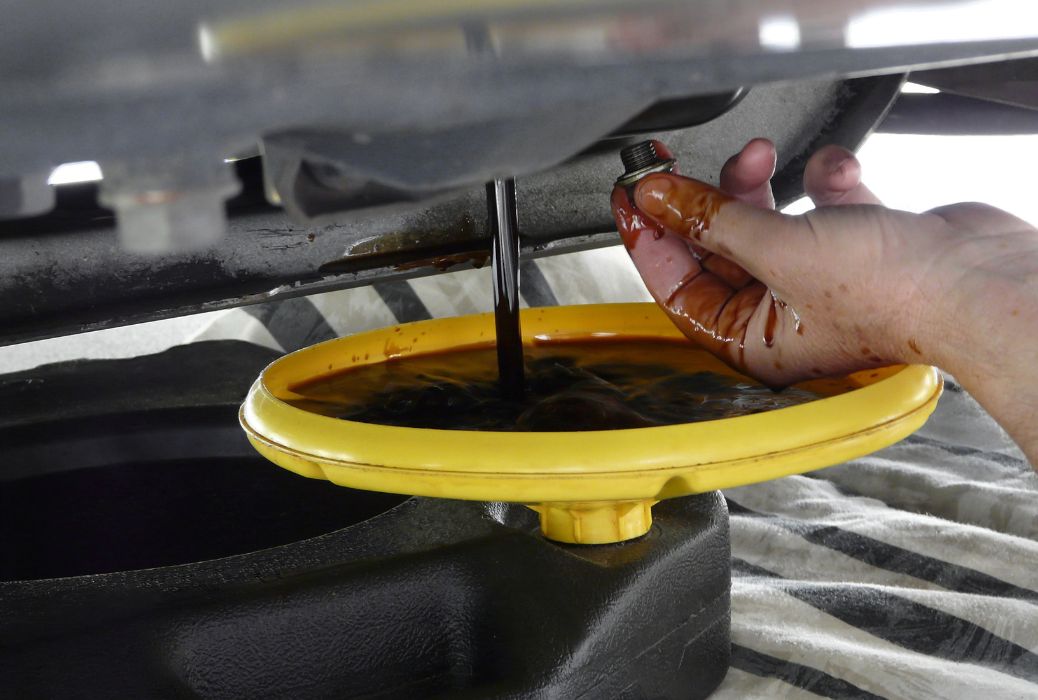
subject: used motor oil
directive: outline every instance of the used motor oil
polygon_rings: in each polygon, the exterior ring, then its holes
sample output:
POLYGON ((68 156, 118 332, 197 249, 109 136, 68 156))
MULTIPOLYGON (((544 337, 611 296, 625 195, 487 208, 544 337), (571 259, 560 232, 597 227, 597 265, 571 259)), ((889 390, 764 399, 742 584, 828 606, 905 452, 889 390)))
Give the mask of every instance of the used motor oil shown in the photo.
POLYGON ((719 373, 719 361, 687 342, 612 338, 580 342, 550 342, 525 348, 525 392, 519 399, 506 398, 499 389, 494 349, 464 349, 366 365, 312 380, 292 388, 302 398, 291 401, 293 405, 319 414, 355 421, 403 427, 487 431, 576 431, 652 427, 733 417, 788 407, 854 388, 841 380, 819 380, 777 392, 750 379, 719 373))

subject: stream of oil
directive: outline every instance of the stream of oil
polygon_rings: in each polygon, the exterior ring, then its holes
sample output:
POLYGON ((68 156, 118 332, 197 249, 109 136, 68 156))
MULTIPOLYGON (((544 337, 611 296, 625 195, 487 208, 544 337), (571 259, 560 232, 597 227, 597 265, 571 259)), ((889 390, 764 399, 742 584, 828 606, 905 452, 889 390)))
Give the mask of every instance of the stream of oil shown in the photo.
POLYGON ((614 340, 573 343, 548 343, 525 348, 525 393, 516 400, 501 395, 495 349, 467 349, 376 363, 332 374, 292 387, 293 396, 283 397, 295 406, 324 415, 377 424, 422 428, 509 431, 577 431, 647 427, 719 419, 788 407, 857 388, 844 380, 820 380, 799 385, 777 393, 747 378, 734 374, 712 356, 685 341, 614 340))
POLYGON ((497 359, 499 379, 499 389, 504 399, 512 401, 521 401, 525 389, 523 353, 519 309, 519 259, 518 220, 515 182, 512 178, 487 183, 488 216, 492 233, 492 248, 491 252, 497 359))

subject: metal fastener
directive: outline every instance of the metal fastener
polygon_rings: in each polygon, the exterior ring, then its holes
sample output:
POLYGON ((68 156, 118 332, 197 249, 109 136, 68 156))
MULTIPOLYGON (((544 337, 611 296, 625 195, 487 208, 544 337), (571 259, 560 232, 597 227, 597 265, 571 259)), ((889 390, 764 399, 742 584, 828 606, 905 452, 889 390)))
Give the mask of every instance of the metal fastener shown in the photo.
POLYGON ((616 184, 626 187, 630 187, 649 174, 664 172, 672 172, 675 163, 675 159, 665 159, 660 157, 652 141, 644 141, 621 149, 620 157, 625 169, 624 173, 616 180, 616 184))

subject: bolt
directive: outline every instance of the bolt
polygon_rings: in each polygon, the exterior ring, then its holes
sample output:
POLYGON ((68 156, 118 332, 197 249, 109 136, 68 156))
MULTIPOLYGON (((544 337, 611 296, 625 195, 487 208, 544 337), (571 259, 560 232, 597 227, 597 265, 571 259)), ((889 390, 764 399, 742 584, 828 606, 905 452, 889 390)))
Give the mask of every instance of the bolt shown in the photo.
POLYGON ((48 174, 43 174, 22 176, 0 177, 0 219, 28 217, 43 214, 51 210, 55 203, 55 196, 53 188, 48 183, 48 174))
POLYGON ((225 201, 240 191, 240 185, 230 166, 221 161, 206 163, 180 161, 119 164, 104 167, 100 202, 115 210, 121 246, 128 251, 149 254, 192 252, 213 245, 221 239, 226 229, 225 201))
POLYGON ((652 141, 644 141, 621 149, 620 155, 625 171, 615 182, 624 187, 630 187, 642 178, 652 173, 665 172, 671 172, 675 164, 674 159, 661 159, 652 141))

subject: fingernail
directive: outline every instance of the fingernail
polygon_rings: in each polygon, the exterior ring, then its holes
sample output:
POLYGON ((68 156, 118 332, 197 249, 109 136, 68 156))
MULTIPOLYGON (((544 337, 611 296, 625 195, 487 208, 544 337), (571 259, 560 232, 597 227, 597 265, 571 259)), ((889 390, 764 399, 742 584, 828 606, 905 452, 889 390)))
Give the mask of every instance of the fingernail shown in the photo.
POLYGON ((648 214, 655 216, 661 215, 668 210, 668 193, 673 189, 674 185, 668 178, 659 177, 639 183, 636 189, 635 195, 637 206, 648 214))
POLYGON ((836 152, 831 155, 826 164, 828 172, 835 175, 841 173, 845 165, 852 160, 853 156, 849 156, 844 152, 836 152))

